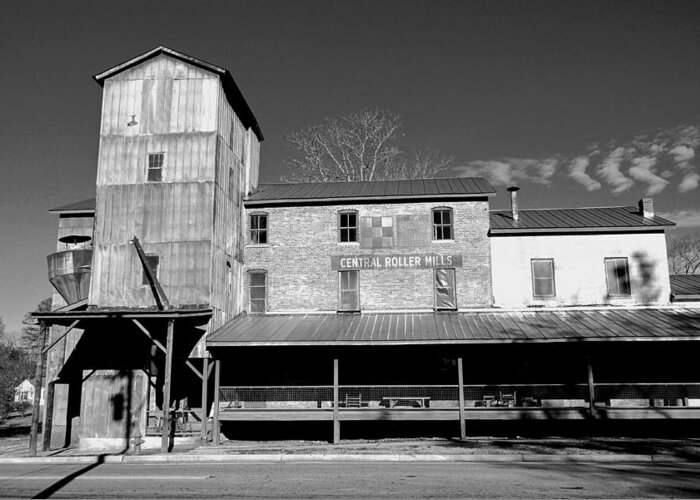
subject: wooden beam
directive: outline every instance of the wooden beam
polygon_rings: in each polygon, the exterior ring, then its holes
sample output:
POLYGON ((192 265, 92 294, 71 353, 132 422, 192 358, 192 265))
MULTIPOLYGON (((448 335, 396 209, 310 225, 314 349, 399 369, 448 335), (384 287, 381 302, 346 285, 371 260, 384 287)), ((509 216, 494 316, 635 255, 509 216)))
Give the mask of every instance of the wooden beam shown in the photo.
POLYGON ((149 280, 154 297, 155 300, 159 309, 169 309, 170 305, 167 297, 155 273, 149 265, 144 251, 137 236, 135 234, 130 241, 136 250, 139 258, 149 280))
POLYGON ((212 427, 213 439, 214 446, 220 446, 220 422, 219 418, 220 382, 220 359, 214 360, 215 368, 215 377, 214 386, 215 384, 214 403, 213 428, 212 427))
MULTIPOLYGON (((146 328, 136 319, 131 319, 147 337, 165 354, 167 353, 166 348, 158 340, 154 338, 146 328)), ((203 379, 203 374, 187 359, 184 363, 199 377, 197 378, 203 379)))
POLYGON ((464 393, 463 374, 463 358, 459 357, 457 360, 458 375, 459 407, 460 433, 460 439, 466 439, 465 407, 464 393))
POLYGON ((595 395, 594 380, 592 364, 592 360, 590 354, 586 358, 587 373, 588 389, 589 405, 589 409, 591 417, 595 419, 597 416, 595 404, 595 395))
MULTIPOLYGON (((202 395, 201 404, 202 408, 201 423, 201 440, 202 444, 207 444, 207 423, 208 413, 207 409, 208 395, 208 376, 206 377, 202 377, 202 395)), ((204 360, 203 368, 203 372, 207 374, 209 373, 209 359, 207 356, 204 360)))
POLYGON ((333 361, 333 443, 337 445, 340 441, 340 431, 339 408, 339 361, 336 357, 333 361))
POLYGON ((43 354, 45 354, 52 348, 61 340, 71 331, 72 331, 79 322, 79 320, 75 320, 68 328, 68 329, 63 333, 56 339, 47 347, 45 347, 42 351, 43 354))
POLYGON ((50 451, 52 429, 53 413, 55 389, 55 382, 47 382, 45 394, 45 414, 42 441, 42 451, 50 451))
POLYGON ((37 446, 38 425, 40 416, 40 397, 42 386, 42 376, 44 368, 44 348, 46 340, 46 334, 48 329, 45 321, 40 320, 40 330, 39 339, 38 356, 34 380, 35 393, 32 416, 30 435, 29 452, 30 456, 36 456, 37 446))
POLYGON ((162 409, 163 411, 162 420, 161 452, 165 453, 168 452, 171 422, 170 421, 170 402, 171 394, 172 372, 174 319, 170 319, 168 322, 164 379, 162 409))

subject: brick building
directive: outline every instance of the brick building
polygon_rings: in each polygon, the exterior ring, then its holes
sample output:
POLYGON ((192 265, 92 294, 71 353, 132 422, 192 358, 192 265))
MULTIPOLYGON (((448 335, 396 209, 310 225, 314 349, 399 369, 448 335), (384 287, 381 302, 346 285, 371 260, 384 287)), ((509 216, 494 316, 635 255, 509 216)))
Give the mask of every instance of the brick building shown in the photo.
MULTIPOLYGON (((669 302, 673 292, 666 262, 665 231, 672 223, 654 215, 651 199, 636 206, 592 209, 518 210, 516 189, 511 211, 490 211, 494 188, 481 178, 310 184, 257 184, 261 128, 227 70, 161 46, 96 76, 104 91, 96 199, 60 206, 57 252, 49 257, 50 279, 57 289, 52 312, 35 314, 50 331, 47 366, 47 414, 43 447, 77 444, 84 448, 126 448, 142 438, 167 450, 173 439, 213 438, 245 428, 248 423, 325 422, 337 442, 343 422, 434 421, 464 436, 470 421, 686 419, 700 418, 700 385, 693 367, 700 340, 700 309, 669 302)), ((698 295, 684 287, 684 298, 698 295)))

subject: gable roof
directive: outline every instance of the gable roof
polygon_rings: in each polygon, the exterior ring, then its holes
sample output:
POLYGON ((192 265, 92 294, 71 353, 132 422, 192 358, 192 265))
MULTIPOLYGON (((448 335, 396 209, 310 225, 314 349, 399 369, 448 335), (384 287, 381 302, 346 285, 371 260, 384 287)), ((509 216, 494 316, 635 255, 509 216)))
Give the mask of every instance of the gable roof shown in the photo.
POLYGON ((538 209, 518 210, 519 220, 515 221, 510 210, 499 210, 490 212, 491 235, 529 233, 568 232, 607 232, 649 230, 660 230, 676 224, 660 217, 646 218, 640 214, 638 207, 630 206, 618 207, 585 208, 565 209, 538 209))
POLYGON ((253 129, 259 141, 263 141, 263 135, 255 117, 229 71, 223 68, 163 46, 159 46, 140 55, 95 75, 93 77, 100 86, 104 86, 104 80, 141 63, 162 54, 166 55, 216 74, 221 78, 223 88, 229 102, 240 118, 245 127, 253 129))
POLYGON ((449 178, 345 182, 278 184, 261 184, 256 191, 249 194, 245 201, 245 206, 261 206, 290 203, 314 203, 339 201, 345 203, 353 201, 384 201, 404 199, 414 200, 421 199, 446 199, 493 196, 496 190, 484 179, 479 177, 461 177, 459 178, 449 178))
POLYGON ((70 203, 54 208, 50 209, 49 212, 54 213, 94 213, 96 205, 96 199, 94 198, 84 200, 70 203))

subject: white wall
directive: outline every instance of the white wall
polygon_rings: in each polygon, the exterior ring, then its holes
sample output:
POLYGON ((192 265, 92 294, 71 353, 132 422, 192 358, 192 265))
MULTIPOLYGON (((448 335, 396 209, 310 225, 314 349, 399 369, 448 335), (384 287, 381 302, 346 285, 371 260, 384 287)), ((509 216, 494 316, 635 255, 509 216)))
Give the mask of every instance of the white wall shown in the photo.
POLYGON ((632 305, 637 304, 669 304, 670 289, 665 238, 664 233, 630 233, 626 234, 603 234, 496 236, 491 237, 493 291, 495 306, 518 307, 537 305, 554 306, 608 304, 632 305), (608 299, 604 261, 605 257, 627 257, 629 266, 632 296, 628 299, 608 299), (543 300, 533 298, 531 267, 531 260, 537 258, 554 258, 556 298, 543 300), (651 278, 645 281, 639 268, 642 263, 650 264, 651 278))

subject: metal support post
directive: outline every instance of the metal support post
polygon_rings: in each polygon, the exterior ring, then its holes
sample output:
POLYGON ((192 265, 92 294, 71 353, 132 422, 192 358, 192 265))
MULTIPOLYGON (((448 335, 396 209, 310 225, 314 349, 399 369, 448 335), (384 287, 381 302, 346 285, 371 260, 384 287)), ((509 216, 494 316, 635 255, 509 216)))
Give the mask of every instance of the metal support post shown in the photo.
POLYGON ((219 412, 220 390, 220 367, 221 361, 217 359, 214 360, 215 368, 214 372, 215 376, 214 410, 212 431, 213 435, 213 443, 216 447, 220 445, 220 429, 219 412))
POLYGON ((595 397, 594 380, 592 364, 591 356, 589 354, 586 358, 587 372, 588 387, 589 407, 590 414, 593 419, 597 417, 595 405, 595 397))
POLYGON ((201 407, 202 405, 201 424, 201 440, 202 444, 207 444, 207 423, 208 413, 207 409, 208 393, 208 385, 209 375, 208 377, 209 358, 205 357, 203 364, 202 391, 202 400, 201 407))

